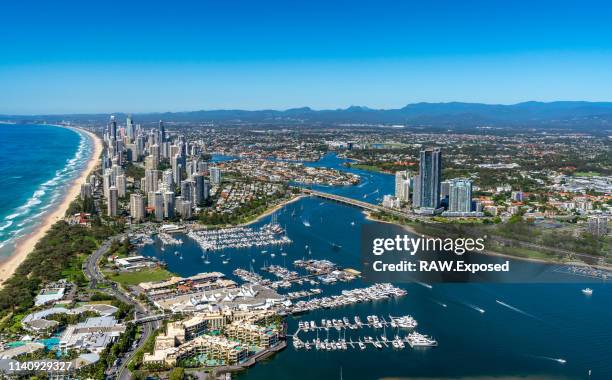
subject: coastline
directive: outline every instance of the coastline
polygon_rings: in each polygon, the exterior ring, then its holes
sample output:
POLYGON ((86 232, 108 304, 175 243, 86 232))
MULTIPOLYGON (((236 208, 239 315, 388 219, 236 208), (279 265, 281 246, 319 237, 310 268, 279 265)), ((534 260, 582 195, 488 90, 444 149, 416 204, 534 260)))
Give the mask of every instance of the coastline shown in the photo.
POLYGON ((270 215, 289 204, 297 201, 301 199, 307 195, 298 195, 286 201, 280 203, 272 207, 252 220, 248 222, 238 225, 241 226, 248 226, 257 222, 266 217, 270 215))
POLYGON ((51 228, 56 222, 64 218, 65 214, 73 200, 79 195, 81 184, 85 182, 90 174, 98 164, 98 159, 102 151, 102 142, 96 135, 89 131, 73 127, 61 126, 57 126, 65 128, 76 129, 85 134, 92 140, 93 146, 92 153, 88 159, 87 165, 82 171, 79 176, 72 181, 68 187, 63 198, 53 210, 47 215, 31 233, 23 237, 17 242, 15 250, 8 258, 0 263, 0 289, 8 278, 10 278, 17 268, 25 259, 29 253, 33 251, 37 243, 51 228))
MULTIPOLYGON (((530 257, 519 256, 490 250, 489 248, 479 253, 486 255, 513 259, 522 261, 549 264, 567 264, 569 263, 559 260, 553 258, 549 259, 530 257)), ((410 233, 423 236, 428 238, 432 238, 435 236, 425 235, 416 231, 413 227, 392 222, 377 219, 372 217, 370 213, 363 211, 366 215, 366 219, 374 222, 390 224, 401 228, 410 233)), ((591 265, 596 268, 608 270, 612 269, 612 266, 602 265, 591 265)), ((586 265, 585 263, 579 262, 573 262, 574 265, 586 265)))

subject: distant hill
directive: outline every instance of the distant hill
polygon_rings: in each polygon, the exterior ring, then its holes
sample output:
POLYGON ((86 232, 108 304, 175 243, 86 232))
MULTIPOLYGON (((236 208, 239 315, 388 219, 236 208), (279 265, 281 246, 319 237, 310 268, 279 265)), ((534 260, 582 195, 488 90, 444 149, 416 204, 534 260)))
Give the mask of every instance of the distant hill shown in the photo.
MULTIPOLYGON (((352 106, 345 109, 323 110, 314 110, 308 107, 290 109, 282 111, 276 110, 259 110, 255 111, 237 110, 204 110, 196 111, 134 114, 135 122, 150 123, 162 119, 167 121, 182 122, 204 122, 233 123, 244 122, 287 125, 308 123, 313 124, 401 124, 419 126, 469 128, 481 126, 520 127, 543 127, 600 130, 610 130, 612 126, 612 102, 559 101, 555 102, 539 102, 532 101, 509 105, 452 102, 446 103, 414 103, 398 109, 374 109, 357 106, 352 106)), ((30 121, 45 120, 50 122, 62 120, 83 121, 98 121, 102 123, 108 120, 108 114, 73 114, 69 115, 0 115, 0 120, 30 121)), ((125 113, 115 113, 119 121, 126 117, 125 113)))

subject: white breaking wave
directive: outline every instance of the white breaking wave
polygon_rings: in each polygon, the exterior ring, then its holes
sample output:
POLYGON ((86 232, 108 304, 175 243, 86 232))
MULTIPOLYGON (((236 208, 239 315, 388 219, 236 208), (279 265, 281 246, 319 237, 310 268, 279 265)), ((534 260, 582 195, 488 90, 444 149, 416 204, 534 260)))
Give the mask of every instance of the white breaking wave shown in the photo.
POLYGON ((64 189, 65 185, 71 182, 85 167, 85 163, 81 160, 86 153, 88 146, 91 150, 92 146, 86 142, 89 140, 80 132, 78 132, 80 137, 80 142, 74 156, 66 161, 65 166, 61 169, 56 171, 54 177, 44 182, 35 190, 30 198, 23 204, 15 208, 14 212, 4 218, 7 222, 0 227, 0 236, 8 234, 10 238, 4 241, 0 242, 0 249, 4 247, 10 242, 15 239, 21 237, 21 233, 39 221, 41 216, 45 214, 49 208, 56 206, 56 201, 65 193, 64 189), (16 226, 20 228, 11 231, 1 232, 12 226, 14 222, 18 222, 16 226), (43 203, 43 201, 47 204, 37 208, 38 212, 34 215, 29 215, 32 210, 37 206, 43 203))
POLYGON ((9 220, 7 223, 2 226, 0 226, 0 231, 2 231, 9 227, 13 224, 13 222, 9 220))

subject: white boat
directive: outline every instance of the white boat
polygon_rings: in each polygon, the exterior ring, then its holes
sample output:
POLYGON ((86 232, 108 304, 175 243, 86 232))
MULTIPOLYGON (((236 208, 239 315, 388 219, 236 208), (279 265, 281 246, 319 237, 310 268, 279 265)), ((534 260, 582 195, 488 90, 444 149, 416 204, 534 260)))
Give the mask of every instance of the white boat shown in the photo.
POLYGON ((412 332, 406 337, 406 341, 408 342, 411 347, 426 347, 437 346, 437 341, 432 338, 417 332, 412 332))
POLYGON ((586 289, 582 289, 582 292, 586 295, 591 295, 593 294, 593 290, 590 288, 584 288, 586 289))

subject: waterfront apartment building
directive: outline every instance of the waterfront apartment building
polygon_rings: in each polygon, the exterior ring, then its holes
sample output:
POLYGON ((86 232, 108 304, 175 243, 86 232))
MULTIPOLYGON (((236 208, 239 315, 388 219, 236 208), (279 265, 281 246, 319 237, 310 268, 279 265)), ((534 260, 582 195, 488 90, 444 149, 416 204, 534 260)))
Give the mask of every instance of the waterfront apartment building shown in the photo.
POLYGON ((175 205, 175 195, 173 191, 164 191, 163 197, 164 217, 167 218, 172 218, 174 217, 175 205))
POLYGON ((163 221, 164 216, 163 203, 164 205, 163 194, 161 191, 148 192, 148 206, 154 209, 155 221, 163 221))
POLYGON ((146 215, 145 212, 145 204, 143 195, 135 193, 130 195, 130 215, 132 216, 133 220, 139 222, 144 220, 146 215))
POLYGON ((191 201, 183 199, 182 196, 180 196, 176 198, 176 211, 180 214, 183 219, 188 219, 192 217, 192 205, 191 201))
POLYGON ((85 200, 87 198, 91 198, 93 194, 92 187, 93 186, 89 183, 82 183, 80 189, 80 198, 81 200, 85 200))
POLYGON ((276 328, 257 325, 245 320, 237 320, 225 326, 224 330, 224 334, 231 339, 237 340, 249 346, 256 346, 260 348, 268 348, 275 345, 279 340, 279 333, 276 328))
POLYGON ((175 365, 179 360, 189 358, 198 355, 205 355, 209 360, 213 360, 222 365, 235 365, 245 361, 248 356, 248 348, 240 343, 235 341, 230 340, 223 336, 203 335, 180 346, 174 351, 167 355, 164 362, 169 365, 175 365))
POLYGON ((472 182, 467 179, 453 179, 449 181, 449 196, 448 211, 453 212, 467 213, 472 211, 472 182))
POLYGON ((418 187, 415 186, 415 193, 418 192, 418 203, 413 205, 417 208, 428 209, 434 211, 440 207, 440 197, 442 170, 442 156, 439 148, 433 148, 420 151, 419 174, 419 180, 418 187))
POLYGON ((395 197, 402 202, 408 202, 410 198, 410 171, 397 171, 395 174, 395 197))

